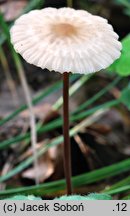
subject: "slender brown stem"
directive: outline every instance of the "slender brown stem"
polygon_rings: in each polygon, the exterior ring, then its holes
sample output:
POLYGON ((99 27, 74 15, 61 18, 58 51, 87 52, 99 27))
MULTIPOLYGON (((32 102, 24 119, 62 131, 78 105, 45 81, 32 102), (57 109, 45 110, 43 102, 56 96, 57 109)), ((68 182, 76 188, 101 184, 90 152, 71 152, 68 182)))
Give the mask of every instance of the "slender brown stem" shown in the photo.
POLYGON ((63 121, 64 119, 63 126, 64 142, 64 168, 66 181, 67 187, 67 195, 68 195, 72 194, 72 190, 71 177, 71 148, 70 144, 69 129, 69 73, 65 72, 63 75, 63 121))

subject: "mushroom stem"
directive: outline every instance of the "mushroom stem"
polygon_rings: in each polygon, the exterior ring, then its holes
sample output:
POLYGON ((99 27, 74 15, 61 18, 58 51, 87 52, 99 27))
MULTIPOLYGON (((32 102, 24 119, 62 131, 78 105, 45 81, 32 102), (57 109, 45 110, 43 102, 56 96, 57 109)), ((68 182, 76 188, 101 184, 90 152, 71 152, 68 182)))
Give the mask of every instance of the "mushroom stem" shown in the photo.
POLYGON ((67 195, 68 195, 72 194, 72 190, 71 175, 71 149, 69 133, 69 73, 65 72, 63 75, 63 126, 64 142, 64 168, 66 181, 67 187, 67 195))

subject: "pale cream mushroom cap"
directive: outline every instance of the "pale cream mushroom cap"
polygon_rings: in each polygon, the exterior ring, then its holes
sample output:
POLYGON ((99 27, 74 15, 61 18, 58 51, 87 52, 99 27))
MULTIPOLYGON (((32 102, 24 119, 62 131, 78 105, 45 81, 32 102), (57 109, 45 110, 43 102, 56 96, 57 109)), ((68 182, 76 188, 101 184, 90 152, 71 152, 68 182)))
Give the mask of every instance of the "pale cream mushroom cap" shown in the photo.
POLYGON ((44 8, 46 9, 32 11, 24 15, 17 19, 14 25, 11 29, 11 40, 16 52, 20 53, 25 60, 29 63, 41 67, 42 69, 46 68, 51 71, 53 70, 61 73, 68 72, 86 74, 98 71, 106 68, 111 64, 118 58, 120 57, 122 45, 118 40, 118 35, 113 31, 113 27, 109 24, 107 20, 98 16, 95 16, 83 10, 77 10, 69 8, 62 8, 58 9, 54 8, 44 8))

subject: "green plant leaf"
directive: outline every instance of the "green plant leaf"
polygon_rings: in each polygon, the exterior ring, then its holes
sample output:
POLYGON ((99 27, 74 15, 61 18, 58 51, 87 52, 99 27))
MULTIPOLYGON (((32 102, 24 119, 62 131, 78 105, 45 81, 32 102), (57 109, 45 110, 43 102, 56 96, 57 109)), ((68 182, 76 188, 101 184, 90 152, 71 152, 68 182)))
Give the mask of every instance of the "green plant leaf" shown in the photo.
MULTIPOLYGON (((86 111, 84 111, 75 115, 70 115, 70 121, 72 122, 76 122, 74 121, 80 120, 90 115, 91 115, 97 111, 101 109, 105 109, 110 108, 110 107, 119 105, 120 101, 120 100, 116 99, 118 100, 113 100, 97 106, 86 111)), ((16 136, 4 141, 0 142, 0 150, 4 149, 9 147, 9 146, 24 140, 30 137, 30 133, 28 131, 27 133, 16 136)), ((39 128, 38 127, 37 133, 40 134, 44 132, 48 132, 53 130, 62 126, 63 123, 61 117, 46 124, 39 128)))
POLYGON ((122 200, 130 200, 130 194, 122 198, 122 200))
POLYGON ((45 1, 43 0, 36 0, 38 1, 34 0, 32 0, 30 1, 29 2, 25 8, 23 9, 22 13, 27 13, 32 10, 35 9, 40 9, 41 7, 41 5, 42 7, 45 1))
MULTIPOLYGON (((70 130, 70 137, 72 137, 78 133, 81 129, 90 125, 99 119, 106 111, 101 110, 97 112, 92 116, 84 120, 78 124, 70 130)), ((0 176, 0 182, 7 180, 17 174, 23 170, 33 162, 33 156, 29 156, 26 160, 23 161, 13 169, 4 175, 0 176)), ((42 146, 37 152, 37 156, 39 157, 43 155, 48 149, 54 146, 58 145, 63 142, 63 137, 62 135, 53 139, 47 143, 42 146)))
POLYGON ((119 194, 120 193, 129 192, 130 190, 130 185, 126 185, 121 187, 120 187, 107 192, 109 195, 119 194))
MULTIPOLYGON (((120 175, 118 174, 124 173, 130 170, 130 159, 128 159, 123 161, 122 161, 112 165, 104 167, 100 169, 96 170, 73 177, 72 178, 73 186, 74 188, 89 184, 93 183, 109 178, 113 176, 120 175)), ((13 189, 11 189, 0 191, 0 199, 11 196, 18 194, 31 195, 40 196, 47 195, 51 194, 51 195, 60 190, 61 190, 65 189, 66 185, 66 184, 65 180, 60 180, 52 182, 38 185, 25 187, 21 187, 13 189)), ((126 191, 128 189, 129 191, 129 187, 127 186, 126 188, 122 187, 120 188, 120 192, 126 191)), ((111 194, 117 193, 117 190, 113 190, 115 191, 107 192, 108 194, 113 193, 111 194)))
POLYGON ((127 87, 123 90, 119 100, 120 100, 121 104, 122 102, 130 111, 130 85, 127 86, 129 87, 127 87))
POLYGON ((112 194, 120 190, 120 189, 125 187, 126 190, 127 185, 129 188, 130 184, 130 176, 128 176, 128 177, 118 182, 117 182, 111 186, 109 187, 111 188, 107 188, 101 192, 105 193, 112 194))
POLYGON ((115 0, 115 2, 119 5, 124 6, 124 13, 129 16, 130 16, 130 1, 128 0, 115 0))
POLYGON ((108 69, 108 70, 113 72, 113 71, 117 73, 122 76, 126 76, 130 75, 130 34, 126 36, 122 41, 122 52, 121 57, 114 62, 108 69))

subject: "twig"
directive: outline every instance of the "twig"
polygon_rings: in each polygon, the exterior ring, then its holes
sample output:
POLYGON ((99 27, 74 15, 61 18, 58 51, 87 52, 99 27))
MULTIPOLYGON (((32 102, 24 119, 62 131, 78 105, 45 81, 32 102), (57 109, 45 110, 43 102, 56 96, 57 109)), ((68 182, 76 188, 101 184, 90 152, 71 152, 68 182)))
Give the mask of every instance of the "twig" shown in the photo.
POLYGON ((18 71, 21 82, 23 88, 26 101, 26 102, 28 106, 30 117, 31 136, 32 150, 33 150, 34 158, 34 165, 36 173, 35 178, 36 185, 37 184, 39 184, 38 164, 37 153, 36 147, 37 141, 36 123, 35 118, 35 114, 34 114, 32 102, 28 86, 24 72, 21 62, 17 58, 16 64, 18 71))

